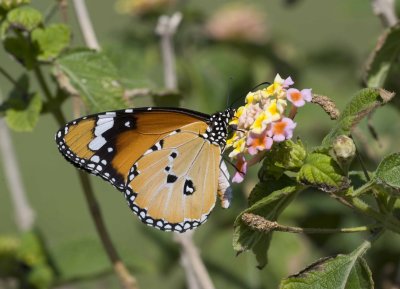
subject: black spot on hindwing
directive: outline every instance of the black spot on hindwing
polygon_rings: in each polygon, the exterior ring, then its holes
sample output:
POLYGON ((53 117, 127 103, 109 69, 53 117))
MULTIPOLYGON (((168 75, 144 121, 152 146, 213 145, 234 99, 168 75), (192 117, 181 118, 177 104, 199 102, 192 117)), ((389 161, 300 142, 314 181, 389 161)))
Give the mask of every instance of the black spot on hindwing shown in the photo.
POLYGON ((179 178, 175 175, 169 174, 167 177, 167 183, 173 183, 179 178))
POLYGON ((195 187, 192 180, 188 179, 186 179, 184 184, 183 193, 186 195, 192 195, 195 191, 195 187))

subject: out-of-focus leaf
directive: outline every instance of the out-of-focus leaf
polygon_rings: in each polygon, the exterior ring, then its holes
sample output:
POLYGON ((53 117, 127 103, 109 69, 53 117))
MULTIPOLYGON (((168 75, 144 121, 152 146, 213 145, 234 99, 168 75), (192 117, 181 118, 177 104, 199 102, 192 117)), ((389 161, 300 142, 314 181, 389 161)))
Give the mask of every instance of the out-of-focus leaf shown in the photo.
POLYGON ((22 132, 23 131, 27 132, 33 130, 38 122, 42 106, 42 96, 38 93, 31 95, 27 95, 28 99, 23 100, 23 99, 14 100, 8 102, 8 107, 5 113, 6 122, 10 128, 16 131, 22 132))
POLYGON ((7 20, 10 24, 11 26, 22 30, 31 31, 35 28, 39 26, 43 21, 43 17, 40 11, 28 6, 23 6, 12 10, 7 14, 7 20))
POLYGON ((315 187, 323 191, 328 192, 336 192, 344 189, 349 186, 349 181, 343 174, 340 168, 334 160, 330 156, 320 153, 312 153, 307 156, 304 164, 300 170, 297 176, 297 180, 301 183, 315 187))
POLYGON ((267 263, 267 253, 272 236, 272 232, 268 233, 258 232, 251 229, 243 222, 242 217, 243 213, 253 213, 272 221, 276 220, 280 214, 292 200, 300 188, 295 185, 293 181, 288 177, 283 176, 279 182, 261 182, 257 184, 253 190, 249 199, 254 203, 247 209, 242 212, 236 219, 234 224, 233 247, 239 253, 251 249, 256 256, 259 268, 263 268, 267 263))
POLYGON ((376 171, 374 179, 378 183, 386 185, 392 187, 396 189, 400 189, 400 153, 394 153, 384 158, 379 165, 376 171))
POLYGON ((35 63, 35 48, 25 39, 22 37, 10 36, 5 38, 4 42, 4 46, 7 52, 11 54, 18 61, 24 66, 28 69, 32 69, 35 63))
POLYGON ((81 96, 88 109, 92 112, 96 112, 123 108, 125 104, 123 100, 123 96, 124 90, 119 81, 117 70, 108 58, 103 53, 87 50, 79 50, 60 56, 56 61, 56 70, 57 78, 60 79, 60 74, 64 76, 63 80, 69 83, 59 83, 63 87, 72 86, 81 96))
POLYGON ((1 8, 7 11, 24 4, 29 4, 30 2, 30 0, 3 0, 1 1, 0 2, 0 8, 1 8))
POLYGON ((305 289, 332 288, 355 289, 363 288, 364 289, 370 289, 374 288, 374 284, 371 272, 366 262, 362 257, 367 248, 362 245, 350 254, 346 255, 337 255, 336 257, 324 258, 316 262, 297 274, 291 276, 281 281, 280 289, 305 289))
POLYGON ((64 49, 69 45, 71 34, 69 27, 63 24, 52 24, 45 28, 37 28, 32 31, 31 37, 33 42, 37 45, 38 49, 38 60, 43 61, 50 61, 56 58, 61 52, 64 49))
POLYGON ((353 127, 363 118, 375 109, 380 106, 385 104, 393 98, 394 94, 387 91, 383 89, 368 88, 361 90, 354 96, 341 114, 335 125, 324 139, 320 148, 322 150, 329 149, 333 142, 338 136, 343 135, 349 136, 353 127))
POLYGON ((364 75, 364 80, 365 84, 369 87, 383 87, 386 79, 393 65, 398 65, 397 60, 400 54, 400 25, 396 25, 386 30, 379 38, 375 48, 370 57, 364 75))

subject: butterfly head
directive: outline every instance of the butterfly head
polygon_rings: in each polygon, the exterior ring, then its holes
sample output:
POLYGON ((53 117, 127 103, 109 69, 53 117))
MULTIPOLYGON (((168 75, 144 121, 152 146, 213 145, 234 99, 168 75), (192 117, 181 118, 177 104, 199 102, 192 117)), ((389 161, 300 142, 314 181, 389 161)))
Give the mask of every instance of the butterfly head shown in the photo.
POLYGON ((224 111, 215 113, 216 114, 211 115, 209 121, 209 125, 206 132, 203 137, 213 143, 223 148, 225 147, 228 133, 229 122, 230 122, 235 113, 235 109, 229 108, 224 111))

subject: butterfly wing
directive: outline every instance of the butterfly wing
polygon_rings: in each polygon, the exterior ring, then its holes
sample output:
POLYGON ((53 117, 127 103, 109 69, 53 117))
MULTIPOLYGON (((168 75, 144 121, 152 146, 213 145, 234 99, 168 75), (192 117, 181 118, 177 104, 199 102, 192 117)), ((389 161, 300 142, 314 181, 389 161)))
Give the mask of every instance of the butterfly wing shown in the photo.
POLYGON ((219 168, 221 148, 217 145, 213 144, 201 137, 207 128, 207 124, 203 122, 196 122, 182 127, 178 132, 172 132, 157 142, 153 149, 146 152, 132 167, 129 174, 127 188, 125 195, 131 208, 139 217, 145 223, 163 230, 183 232, 198 226, 206 220, 215 203, 218 184, 219 168))
POLYGON ((167 108, 138 108, 102 113, 84 117, 73 121, 67 124, 56 133, 56 140, 59 150, 69 162, 82 169, 99 176, 113 184, 117 189, 124 190, 129 171, 135 161, 164 136, 187 124, 206 120, 208 115, 195 112, 190 110, 167 108))
POLYGON ((221 150, 219 146, 202 138, 208 127, 206 122, 210 116, 189 110, 163 108, 143 109, 130 109, 87 116, 71 122, 57 132, 56 139, 60 152, 73 164, 108 181, 124 193, 130 207, 143 222, 163 230, 184 232, 205 222, 215 203, 218 184, 219 167, 221 150))

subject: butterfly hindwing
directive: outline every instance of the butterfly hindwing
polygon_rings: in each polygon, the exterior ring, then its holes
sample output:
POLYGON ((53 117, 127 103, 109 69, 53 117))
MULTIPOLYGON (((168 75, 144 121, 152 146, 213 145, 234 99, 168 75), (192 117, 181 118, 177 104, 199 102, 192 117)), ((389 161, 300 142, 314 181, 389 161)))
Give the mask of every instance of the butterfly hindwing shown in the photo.
POLYGON ((212 144, 199 136, 205 132, 208 126, 203 122, 196 122, 185 126, 161 139, 154 148, 143 155, 132 167, 125 195, 131 208, 143 222, 163 230, 171 230, 181 232, 197 227, 206 220, 215 203, 218 181, 220 156, 221 150, 219 146, 212 144))

